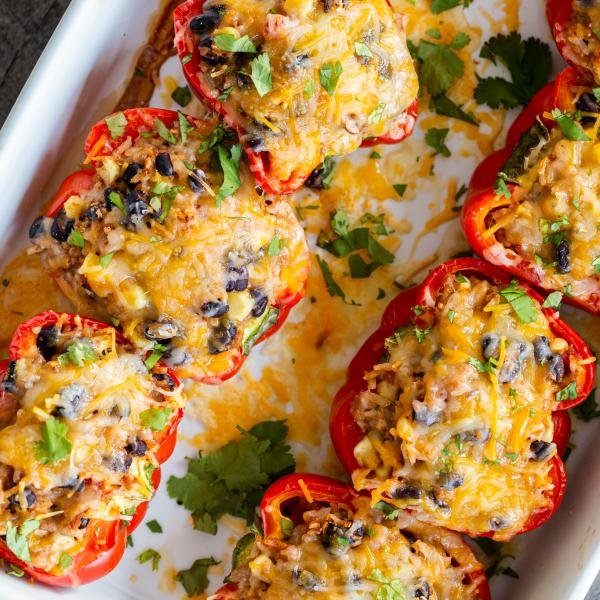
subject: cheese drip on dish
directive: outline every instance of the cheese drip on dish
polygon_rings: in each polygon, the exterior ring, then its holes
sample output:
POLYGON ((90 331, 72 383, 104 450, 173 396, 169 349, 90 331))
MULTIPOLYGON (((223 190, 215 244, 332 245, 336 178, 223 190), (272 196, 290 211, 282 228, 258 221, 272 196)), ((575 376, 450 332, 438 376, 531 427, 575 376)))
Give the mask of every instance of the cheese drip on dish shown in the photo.
POLYGON ((410 506, 421 520, 477 534, 493 531, 495 539, 508 539, 520 531, 531 515, 548 507, 553 486, 548 462, 556 454, 551 413, 560 398, 575 392, 578 367, 571 355, 566 341, 552 334, 545 316, 533 299, 531 322, 523 323, 495 285, 485 280, 460 274, 447 278, 432 309, 413 308, 414 320, 387 339, 384 360, 365 375, 368 388, 356 397, 350 410, 366 436, 353 449, 360 466, 351 476, 357 490, 371 489, 374 503, 382 498, 400 508, 410 506))
POLYGON ((167 428, 183 404, 179 389, 164 367, 156 365, 150 372, 140 356, 118 341, 113 327, 97 330, 83 324, 77 317, 74 327, 60 322, 37 330, 37 344, 10 366, 3 383, 3 426, 0 430, 0 531, 2 535, 33 520, 38 527, 26 537, 31 565, 51 573, 62 574, 66 568, 60 564, 63 553, 72 558, 86 547, 88 530, 97 521, 128 521, 141 503, 149 500, 153 494, 152 473, 159 464, 154 454, 159 448, 158 432, 167 428))
POLYGON ((388 520, 382 511, 370 509, 368 498, 359 498, 354 513, 338 506, 309 510, 303 513, 303 522, 292 528, 287 539, 257 538, 247 558, 248 562, 235 568, 227 580, 238 585, 238 590, 227 597, 249 599, 314 598, 343 599, 388 597, 381 595, 393 591, 400 597, 458 600, 477 599, 482 567, 458 534, 417 521, 411 516, 402 512, 388 520))
POLYGON ((203 4, 203 15, 192 18, 189 27, 197 36, 201 65, 200 77, 203 86, 223 103, 232 122, 240 125, 247 135, 241 140, 255 152, 268 152, 268 167, 271 174, 281 181, 289 181, 296 172, 311 173, 327 156, 348 154, 360 146, 363 140, 394 132, 395 125, 418 95, 418 81, 406 43, 402 14, 394 15, 387 0, 209 0, 203 4))
POLYGON ((47 269, 55 275, 62 290, 82 312, 97 314, 105 320, 116 319, 127 337, 141 350, 163 349, 165 362, 181 376, 213 381, 235 369, 243 355, 247 355, 255 342, 279 321, 280 311, 292 297, 303 294, 309 259, 304 232, 287 202, 259 196, 248 173, 241 167, 241 184, 235 193, 218 201, 214 198, 224 179, 214 164, 218 164, 217 147, 227 158, 232 150, 224 145, 232 134, 229 130, 197 127, 186 132, 185 143, 178 126, 167 132, 172 138, 170 143, 151 129, 134 142, 127 140, 110 156, 97 160, 92 189, 70 198, 54 220, 47 218, 32 225, 33 251, 40 252, 47 269))

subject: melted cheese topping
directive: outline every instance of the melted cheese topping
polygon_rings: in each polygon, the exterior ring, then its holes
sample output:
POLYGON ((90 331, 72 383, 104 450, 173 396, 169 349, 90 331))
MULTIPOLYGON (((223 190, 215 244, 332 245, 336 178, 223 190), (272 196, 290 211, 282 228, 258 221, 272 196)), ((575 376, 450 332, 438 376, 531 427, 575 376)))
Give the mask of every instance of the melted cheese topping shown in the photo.
POLYGON ((150 499, 154 491, 150 476, 157 463, 154 453, 158 447, 156 428, 148 424, 148 416, 164 413, 165 424, 183 404, 181 395, 162 367, 157 366, 150 373, 140 356, 116 341, 114 328, 93 331, 79 322, 74 329, 59 323, 41 336, 52 341, 41 345, 53 355, 46 361, 34 345, 14 366, 14 376, 3 384, 12 394, 3 396, 3 404, 11 402, 13 412, 9 417, 4 413, 4 426, 0 431, 0 531, 5 534, 8 526, 18 527, 30 519, 39 519, 40 527, 27 538, 33 566, 60 574, 59 560, 62 552, 73 556, 85 546, 87 524, 91 520, 128 520, 139 504, 150 499), (43 445, 44 425, 51 417, 66 429, 65 436, 71 446, 58 460, 45 458, 39 447, 43 445), (74 347, 86 347, 86 356, 76 364, 67 357, 74 347))
POLYGON ((326 156, 350 153, 366 138, 380 136, 394 130, 395 124, 417 95, 418 81, 405 41, 403 16, 393 14, 387 0, 210 0, 204 4, 204 14, 213 24, 199 37, 203 84, 217 96, 226 95, 227 110, 247 133, 246 142, 256 152, 269 151, 268 167, 274 177, 286 182, 295 172, 308 174, 320 164, 326 156), (268 56, 272 90, 260 95, 252 79, 253 63, 261 55, 268 56), (247 35, 257 51, 249 53, 234 52, 218 49, 225 35, 238 39, 247 35))
POLYGON ((573 12, 571 20, 566 24, 565 28, 556 34, 557 42, 565 44, 563 52, 567 59, 579 67, 591 72, 596 82, 600 82, 600 40, 596 33, 600 28, 600 7, 592 5, 594 3, 581 0, 572 0, 573 12))
POLYGON ((410 506, 421 519, 455 529, 482 533, 492 530, 496 539, 508 539, 520 530, 533 512, 548 506, 551 487, 547 462, 555 453, 551 412, 556 404, 556 394, 575 380, 577 365, 569 372, 565 366, 572 363, 565 340, 555 337, 538 305, 536 320, 524 325, 491 283, 473 278, 462 280, 448 279, 437 300, 435 310, 420 312, 409 325, 387 340, 388 358, 364 376, 369 387, 357 396, 352 407, 353 416, 366 434, 353 451, 361 467, 352 474, 356 488, 372 490, 373 503, 382 498, 398 507, 410 506))
MULTIPOLYGON (((44 232, 34 239, 35 251, 40 251, 47 267, 58 279, 60 286, 82 313, 90 306, 107 319, 117 319, 127 337, 143 350, 151 350, 156 342, 168 348, 164 360, 184 377, 216 378, 232 369, 242 354, 247 354, 255 341, 277 321, 280 304, 294 294, 302 294, 309 262, 304 233, 287 203, 259 197, 244 170, 240 189, 219 204, 214 196, 222 180, 209 169, 215 153, 201 149, 210 130, 193 130, 185 143, 168 144, 158 135, 123 144, 113 156, 98 163, 92 190, 68 199, 64 212, 45 224, 44 232), (79 247, 70 240, 57 240, 52 226, 73 218, 74 232, 81 235, 79 247), (172 167, 172 175, 161 175, 157 166, 166 154, 172 167), (130 185, 125 182, 132 164, 140 168, 130 185), (110 192, 122 204, 123 210, 110 201, 110 192)), ((181 139, 177 127, 171 133, 181 139)))
POLYGON ((459 536, 436 527, 419 523, 407 514, 401 514, 396 521, 386 519, 381 512, 369 510, 368 499, 359 499, 356 512, 351 514, 339 507, 308 511, 303 514, 304 523, 295 527, 287 540, 271 539, 257 539, 248 564, 235 568, 229 579, 239 585, 238 597, 246 599, 317 598, 339 599, 388 597, 383 594, 395 592, 394 597, 464 600, 479 598, 477 572, 482 568, 459 536))
POLYGON ((566 139, 556 126, 542 157, 518 179, 519 187, 514 191, 508 207, 499 209, 491 213, 488 235, 494 233, 502 243, 533 264, 542 284, 551 289, 563 290, 576 297, 587 297, 598 292, 600 285, 600 240, 597 227, 600 223, 600 143, 596 142, 597 127, 586 129, 590 141, 573 141, 566 139))

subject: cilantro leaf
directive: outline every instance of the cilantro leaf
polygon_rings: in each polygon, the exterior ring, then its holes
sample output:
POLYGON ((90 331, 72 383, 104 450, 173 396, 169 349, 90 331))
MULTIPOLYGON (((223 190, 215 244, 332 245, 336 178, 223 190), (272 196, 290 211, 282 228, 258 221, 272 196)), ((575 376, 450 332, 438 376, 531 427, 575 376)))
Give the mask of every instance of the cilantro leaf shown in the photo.
POLYGON ((152 351, 150 354, 145 360, 145 365, 149 372, 153 368, 167 350, 167 347, 158 343, 154 343, 152 351))
POLYGON ((80 232, 74 228, 71 231, 67 240, 67 243, 70 245, 81 248, 84 248, 85 244, 85 240, 81 232, 80 232))
POLYGON ((162 431, 166 427, 173 409, 169 408, 150 408, 140 412, 140 422, 143 427, 147 427, 154 431, 162 431))
POLYGON ((223 172, 223 182, 216 196, 216 203, 219 207, 222 201, 236 192, 241 187, 241 182, 239 172, 239 167, 242 150, 240 143, 232 146, 230 151, 222 145, 217 145, 217 151, 221 168, 223 172))
POLYGON ((230 33, 221 33, 214 36, 214 41, 217 48, 223 51, 235 53, 243 52, 244 53, 256 53, 256 47, 247 34, 240 37, 238 37, 230 33))
POLYGON ((123 112, 118 112, 105 118, 105 122, 109 130, 112 139, 116 139, 124 135, 125 129, 128 123, 128 120, 123 112))
POLYGON ((585 132, 579 124, 574 120, 572 116, 557 109, 553 109, 551 112, 552 116, 556 121, 562 133, 568 140, 575 141, 590 141, 591 139, 585 132))
POLYGON ((244 332, 242 343, 242 353, 247 356, 252 348, 262 336, 267 331, 277 323, 279 318, 280 310, 274 307, 270 306, 265 312, 258 324, 255 328, 247 328, 244 332))
POLYGON ((192 513, 195 528, 214 534, 217 530, 217 520, 226 513, 243 518, 250 524, 254 518, 255 510, 267 486, 280 476, 295 470, 295 461, 285 440, 288 430, 284 421, 266 421, 256 425, 248 431, 242 431, 241 439, 233 441, 214 451, 205 454, 199 453, 198 458, 188 459, 188 472, 182 477, 170 477, 167 484, 168 494, 192 513))
POLYGON ((596 258, 592 260, 591 265, 596 273, 600 273, 600 257, 596 257, 596 258))
POLYGON ((196 559, 189 569, 178 571, 176 575, 176 580, 181 583, 189 597, 201 594, 205 591, 208 586, 209 582, 207 573, 210 566, 218 565, 220 561, 217 561, 212 557, 196 559))
POLYGON ((193 130, 195 126, 190 123, 185 115, 180 111, 178 111, 178 119, 182 144, 186 144, 189 132, 193 130))
POLYGON ((574 380, 565 387, 557 392, 555 397, 557 402, 561 402, 567 400, 573 400, 577 398, 578 394, 577 388, 577 384, 574 380))
POLYGON ((542 305, 543 308, 548 308, 559 309, 563 296, 563 294, 559 291, 554 291, 547 296, 542 305))
POLYGON ((374 600, 408 600, 408 596, 406 591, 400 580, 396 579, 390 580, 386 577, 381 570, 376 569, 366 578, 372 581, 379 583, 380 585, 374 600))
POLYGON ((186 85, 181 87, 177 86, 171 94, 171 98, 178 104, 183 107, 187 106, 192 100, 192 95, 189 87, 186 85))
POLYGON ((407 184, 401 183, 397 183, 399 184, 393 184, 393 186, 392 186, 398 195, 399 197, 403 197, 405 192, 407 188, 407 184))
POLYGON ((425 40, 421 40, 416 50, 416 56, 420 64, 419 73, 419 79, 421 84, 426 87, 432 96, 437 96, 445 93, 455 80, 462 77, 464 73, 464 63, 453 51, 450 45, 444 44, 435 44, 425 40))
POLYGON ((342 73, 342 65, 340 61, 336 61, 335 63, 328 62, 319 69, 319 79, 322 87, 325 89, 329 96, 333 96, 336 87, 339 79, 342 73))
POLYGON ((26 562, 30 562, 31 558, 29 548, 28 537, 31 533, 39 528, 40 523, 36 518, 27 520, 18 528, 7 522, 6 531, 6 543, 9 549, 20 559, 26 562))
POLYGON ((146 524, 149 530, 153 533, 163 533, 163 531, 162 527, 158 522, 158 521, 154 519, 152 520, 147 522, 146 524))
POLYGON ((332 274, 328 264, 324 259, 317 255, 316 257, 324 279, 329 295, 333 297, 338 296, 345 299, 345 294, 339 285, 335 281, 332 274))
POLYGON ((547 44, 536 38, 531 37, 524 40, 518 32, 513 32, 507 35, 500 34, 489 39, 482 48, 480 56, 489 60, 495 64, 498 59, 507 69, 511 77, 511 81, 497 77, 480 79, 475 92, 475 98, 479 104, 487 104, 494 108, 501 106, 511 108, 519 104, 525 105, 542 86, 546 84, 550 76, 552 67, 552 60, 550 48, 547 44))
POLYGON ((99 261, 100 266, 105 269, 110 265, 114 256, 114 252, 112 252, 105 255, 100 256, 99 261))
POLYGON ((341 236, 345 235, 349 233, 350 221, 348 216, 346 212, 342 209, 337 209, 333 214, 330 221, 332 229, 336 234, 341 236))
POLYGON ((368 45, 363 42, 357 41, 354 45, 354 51, 357 56, 364 58, 373 58, 373 54, 368 45))
POLYGON ((474 367, 478 372, 483 373, 489 373, 493 372, 494 368, 495 368, 493 364, 489 362, 483 362, 475 357, 469 356, 467 359, 468 364, 474 367))
POLYGON ((276 235, 274 235, 269 244, 267 252, 268 256, 272 257, 280 255, 283 248, 285 246, 286 240, 280 238, 276 235))
POLYGON ((111 203, 118 208, 121 212, 126 213, 125 207, 124 206, 123 201, 119 193, 112 191, 111 193, 110 191, 108 198, 110 202, 111 203))
POLYGON ((94 362, 97 358, 96 350, 86 341, 76 339, 68 345, 65 352, 58 356, 58 361, 62 364, 66 364, 70 363, 79 367, 83 366, 85 362, 94 362))
POLYGON ((456 103, 445 95, 442 94, 431 98, 430 108, 439 114, 460 120, 473 125, 478 125, 478 122, 475 118, 472 113, 467 113, 456 103))
POLYGON ((34 447, 36 458, 41 464, 54 464, 66 458, 71 453, 72 445, 67 436, 68 426, 57 418, 51 416, 41 425, 41 432, 42 440, 34 442, 34 447))
POLYGON ((73 561, 72 557, 68 554, 63 552, 60 556, 58 565, 64 570, 68 569, 71 565, 73 561))
POLYGON ((269 55, 266 53, 262 53, 251 61, 251 74, 250 76, 260 97, 262 97, 272 90, 272 80, 270 66, 269 55))
POLYGON ((600 417, 600 409, 595 398, 596 389, 594 388, 583 402, 574 408, 572 409, 577 417, 585 422, 588 422, 595 418, 600 417))
POLYGON ((431 12, 434 14, 439 14, 445 11, 449 10, 458 6, 461 4, 461 0, 433 0, 431 7, 431 12))
POLYGON ((170 130, 161 119, 157 117, 154 121, 154 128, 161 138, 168 142, 168 143, 175 144, 177 143, 177 138, 170 130))
POLYGON ((528 295, 524 289, 519 286, 517 280, 512 280, 510 285, 498 293, 510 304, 517 316, 520 322, 525 324, 537 321, 539 312, 532 298, 528 295))
POLYGON ((434 156, 440 154, 443 156, 448 157, 452 154, 444 142, 449 132, 448 128, 443 129, 431 128, 426 131, 425 138, 425 142, 434 149, 434 156))
POLYGON ((145 564, 146 562, 151 561, 152 571, 158 571, 159 564, 162 557, 156 550, 149 548, 144 551, 138 556, 136 560, 141 564, 145 564))

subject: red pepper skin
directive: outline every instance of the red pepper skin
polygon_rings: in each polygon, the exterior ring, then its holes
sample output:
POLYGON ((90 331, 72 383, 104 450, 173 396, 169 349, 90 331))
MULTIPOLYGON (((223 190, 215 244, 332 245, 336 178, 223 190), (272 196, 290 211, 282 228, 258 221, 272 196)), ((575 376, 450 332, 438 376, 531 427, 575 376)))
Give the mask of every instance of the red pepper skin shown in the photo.
MULTIPOLYGON (((567 68, 560 73, 555 80, 540 90, 511 126, 507 134, 506 146, 483 160, 473 174, 461 216, 461 223, 465 237, 472 248, 478 255, 517 277, 547 292, 555 291, 553 288, 546 287, 540 279, 537 265, 528 259, 517 255, 513 250, 506 249, 494 235, 485 236, 489 215, 494 210, 497 197, 494 187, 495 180, 500 169, 515 149, 522 134, 529 130, 535 124, 538 114, 547 128, 551 129, 557 125, 554 121, 543 118, 543 114, 559 107, 562 111, 574 111, 575 87, 588 86, 587 80, 572 68, 567 68)), ((564 297, 563 301, 593 314, 600 314, 600 284, 597 290, 586 297, 564 297)), ((512 191, 515 186, 508 183, 508 188, 512 191)))
MULTIPOLYGON (((235 114, 228 106, 217 99, 217 92, 206 88, 198 74, 201 70, 197 45, 188 25, 192 18, 202 14, 205 0, 186 0, 174 10, 175 42, 184 74, 193 92, 212 109, 223 117, 226 124, 240 136, 245 133, 235 114)), ((292 193, 302 186, 312 171, 297 169, 287 181, 281 181, 270 173, 270 161, 268 152, 253 152, 248 145, 244 143, 244 148, 251 169, 260 187, 267 193, 280 195, 292 193)), ((388 133, 380 137, 365 139, 361 145, 366 147, 378 144, 396 144, 412 134, 418 113, 418 98, 412 103, 393 125, 388 133)))
MULTIPOLYGON (((177 112, 165 109, 151 108, 137 108, 123 111, 128 121, 123 135, 113 140, 104 119, 93 126, 85 142, 84 150, 90 162, 104 156, 109 156, 129 137, 133 142, 145 131, 152 131, 155 119, 159 117, 168 128, 173 126, 179 121, 177 112)), ((45 212, 45 216, 55 217, 70 197, 74 195, 78 195, 92 188, 95 174, 93 170, 83 169, 72 174, 65 179, 45 212)), ((300 290, 287 290, 285 294, 278 298, 274 306, 280 311, 277 322, 258 339, 255 345, 269 338, 279 330, 287 319, 290 311, 305 295, 306 282, 300 290)), ((218 376, 206 376, 197 378, 204 383, 219 384, 235 375, 239 371, 246 359, 240 349, 238 359, 229 370, 222 373, 218 376)), ((193 124, 199 124, 198 120, 189 116, 185 117, 193 124)))
MULTIPOLYGON (((406 325, 413 316, 411 307, 416 305, 433 307, 438 293, 447 277, 459 273, 479 276, 499 285, 508 285, 512 278, 496 267, 479 259, 462 258, 448 261, 433 269, 421 284, 402 292, 392 300, 384 312, 380 327, 365 342, 349 365, 346 381, 334 399, 330 415, 330 433, 334 448, 341 463, 348 475, 360 467, 353 452, 355 446, 364 437, 364 433, 354 419, 351 412, 351 406, 354 399, 364 388, 363 375, 379 363, 383 352, 385 339, 391 336, 398 328, 406 325)), ((552 494, 552 505, 547 509, 534 513, 519 533, 523 533, 537 527, 550 518, 558 508, 564 495, 566 480, 564 465, 558 455, 564 454, 570 433, 570 419, 565 411, 583 402, 592 389, 595 378, 595 363, 584 364, 577 381, 577 398, 562 402, 552 414, 555 426, 554 439, 559 453, 549 461, 549 470, 554 486, 552 494)), ((580 360, 593 357, 592 353, 580 336, 558 317, 558 312, 549 308, 542 308, 553 333, 567 341, 574 355, 580 360)), ((526 283, 521 283, 527 294, 541 304, 544 299, 526 283)), ((468 531, 461 531, 475 537, 491 537, 493 533, 480 534, 468 531)))
MULTIPOLYGON (((313 501, 325 505, 334 503, 352 509, 355 501, 360 495, 351 485, 332 478, 320 475, 295 473, 283 477, 274 482, 266 491, 261 502, 260 507, 264 536, 281 539, 284 537, 280 525, 283 515, 282 508, 287 504, 288 511, 286 515, 290 519, 290 503, 294 501, 300 502, 300 506, 309 504, 305 491, 309 493, 313 501)), ((223 586, 216 592, 215 600, 232 600, 240 598, 236 595, 237 587, 230 583, 223 586)), ((479 571, 469 576, 474 579, 483 578, 478 588, 480 600, 491 600, 488 584, 483 571, 479 571)), ((301 522, 303 508, 298 508, 297 512, 298 522, 301 522)), ((295 515, 291 514, 292 521, 295 515)))
MULTIPOLYGON (((116 567, 124 553, 127 536, 132 533, 143 520, 147 511, 148 501, 140 504, 128 524, 120 521, 98 521, 91 520, 87 528, 89 539, 85 549, 73 557, 73 562, 67 574, 55 575, 34 567, 16 557, 0 539, 0 557, 8 562, 17 566, 38 582, 53 586, 72 587, 92 582, 106 575, 116 567)), ((13 335, 8 349, 9 359, 0 361, 0 381, 4 379, 10 363, 27 355, 29 350, 36 346, 37 333, 41 327, 53 325, 59 321, 69 326, 76 326, 77 315, 47 311, 35 316, 18 327, 13 335)), ((155 434, 155 440, 159 445, 154 456, 160 464, 164 463, 172 453, 175 445, 178 425, 183 417, 183 409, 178 409, 172 416, 164 430, 155 434)), ((85 317, 80 317, 82 326, 98 331, 113 326, 85 317)), ((152 472, 152 482, 155 490, 159 487, 162 472, 159 467, 152 472)), ((177 387, 181 382, 171 370, 167 368, 167 372, 177 387)), ((117 330, 116 339, 121 344, 126 344, 128 340, 117 330)), ((0 406, 9 394, 0 390, 0 406)))

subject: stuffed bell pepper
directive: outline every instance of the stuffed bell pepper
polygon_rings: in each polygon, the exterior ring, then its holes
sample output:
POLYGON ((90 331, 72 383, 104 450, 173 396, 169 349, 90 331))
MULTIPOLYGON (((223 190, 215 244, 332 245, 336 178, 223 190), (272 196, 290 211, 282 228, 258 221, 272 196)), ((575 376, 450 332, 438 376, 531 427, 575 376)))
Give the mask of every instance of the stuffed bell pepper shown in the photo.
POLYGON ((347 381, 337 395, 332 408, 330 428, 335 449, 357 490, 370 490, 374 504, 382 500, 399 509, 409 508, 419 520, 477 536, 489 536, 503 542, 546 521, 558 507, 565 489, 565 472, 558 452, 564 451, 571 426, 565 410, 583 401, 591 389, 595 374, 594 357, 580 337, 558 318, 556 310, 542 307, 541 296, 484 261, 466 258, 450 261, 435 268, 422 284, 399 294, 386 309, 380 328, 365 343, 349 366, 347 381))
POLYGON ((219 383, 237 371, 255 343, 274 333, 283 323, 291 307, 303 297, 310 260, 303 230, 287 202, 260 197, 252 180, 240 165, 241 146, 232 143, 232 131, 170 111, 155 109, 135 109, 112 115, 92 128, 84 149, 91 167, 66 178, 45 216, 37 218, 30 231, 33 247, 79 312, 98 314, 121 327, 127 338, 143 351, 158 353, 179 375, 211 383, 219 383))
POLYGON ((170 456, 174 446, 177 426, 182 416, 181 385, 173 372, 160 363, 156 354, 150 354, 145 358, 110 325, 71 314, 45 312, 24 323, 16 330, 9 348, 9 359, 0 363, 0 499, 0 555, 14 572, 23 572, 37 581, 54 586, 75 586, 98 579, 114 568, 124 552, 126 537, 140 521, 159 481, 161 464, 170 456))
POLYGON ((418 80, 406 43, 402 14, 394 15, 387 0, 243 0, 187 0, 175 10, 176 44, 186 77, 196 94, 224 117, 226 123, 237 131, 258 184, 269 193, 283 194, 295 191, 310 177, 309 186, 318 187, 323 175, 322 163, 331 156, 349 154, 361 145, 398 143, 411 133, 416 119, 418 80))
POLYGON ((482 162, 473 175, 462 215, 463 231, 473 250, 485 259, 547 291, 554 291, 567 302, 596 314, 600 314, 600 239, 597 233, 600 225, 600 143, 597 136, 600 123, 600 103, 590 85, 573 68, 568 68, 538 93, 517 119, 509 131, 505 148, 491 155, 482 162))
POLYGON ((490 600, 489 590, 482 567, 459 534, 415 520, 413 515, 382 502, 371 508, 368 497, 360 496, 347 484, 322 476, 306 474, 294 474, 282 478, 268 488, 261 504, 263 534, 259 537, 251 533, 241 538, 234 553, 233 570, 227 579, 228 583, 213 596, 213 600, 305 598, 345 599, 350 597, 371 598, 442 598, 446 600, 490 600))
POLYGON ((564 59, 592 81, 600 82, 600 39, 598 35, 600 28, 600 4, 594 0, 547 0, 546 11, 550 27, 558 48, 564 59))

